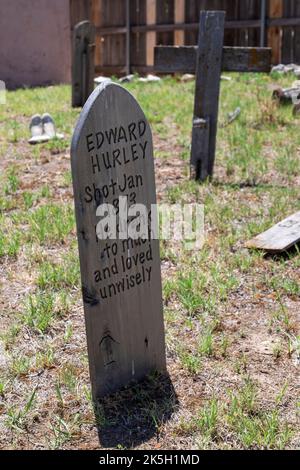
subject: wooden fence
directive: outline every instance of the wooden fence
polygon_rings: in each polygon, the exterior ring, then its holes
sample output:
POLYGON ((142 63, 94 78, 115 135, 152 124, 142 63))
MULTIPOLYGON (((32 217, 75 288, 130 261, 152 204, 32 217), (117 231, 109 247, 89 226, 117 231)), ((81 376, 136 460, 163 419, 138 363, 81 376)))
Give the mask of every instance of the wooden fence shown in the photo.
POLYGON ((134 72, 145 73, 153 71, 155 45, 192 45, 197 43, 199 12, 203 10, 226 10, 226 20, 225 45, 232 46, 270 46, 273 50, 273 63, 300 63, 300 0, 116 0, 71 0, 71 19, 72 27, 79 20, 90 19, 96 27, 96 42, 95 55, 96 73, 108 75, 134 72))

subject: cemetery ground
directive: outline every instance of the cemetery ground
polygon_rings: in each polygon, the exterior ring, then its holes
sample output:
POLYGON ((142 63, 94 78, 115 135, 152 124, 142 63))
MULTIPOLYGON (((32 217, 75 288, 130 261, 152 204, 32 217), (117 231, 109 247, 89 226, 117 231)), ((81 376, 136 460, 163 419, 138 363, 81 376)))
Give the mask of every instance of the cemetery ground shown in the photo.
POLYGON ((93 449, 102 448, 181 449, 295 449, 300 447, 299 417, 300 413, 300 256, 297 248, 281 256, 269 256, 243 248, 247 240, 300 209, 300 143, 299 120, 292 118, 291 107, 279 107, 271 100, 272 84, 289 86, 294 78, 251 74, 230 74, 232 80, 222 82, 216 164, 214 181, 200 185, 189 180, 189 155, 194 85, 166 77, 161 83, 127 85, 141 105, 153 128, 158 201, 168 203, 195 202, 204 203, 206 240, 202 251, 188 252, 177 242, 161 242, 161 250, 167 354, 169 379, 152 374, 142 385, 136 385, 102 401, 94 412, 91 399, 73 205, 69 145, 79 110, 70 109, 70 87, 64 86, 9 92, 6 106, 0 106, 1 173, 0 198, 0 335, 0 449, 93 449), (65 133, 66 139, 32 147, 27 144, 29 118, 37 112, 53 114, 59 132, 65 133), (227 127, 221 125, 238 105, 242 111, 240 117, 227 127))

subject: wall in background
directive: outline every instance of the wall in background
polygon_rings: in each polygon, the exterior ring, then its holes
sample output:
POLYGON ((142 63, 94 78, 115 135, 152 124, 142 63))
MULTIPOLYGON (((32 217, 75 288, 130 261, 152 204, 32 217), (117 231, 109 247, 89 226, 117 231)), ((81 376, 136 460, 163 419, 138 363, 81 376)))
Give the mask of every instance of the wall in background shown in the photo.
POLYGON ((34 86, 70 82, 71 76, 71 38, 70 9, 69 0, 0 0, 0 79, 5 81, 7 88, 14 88, 22 86, 34 86))

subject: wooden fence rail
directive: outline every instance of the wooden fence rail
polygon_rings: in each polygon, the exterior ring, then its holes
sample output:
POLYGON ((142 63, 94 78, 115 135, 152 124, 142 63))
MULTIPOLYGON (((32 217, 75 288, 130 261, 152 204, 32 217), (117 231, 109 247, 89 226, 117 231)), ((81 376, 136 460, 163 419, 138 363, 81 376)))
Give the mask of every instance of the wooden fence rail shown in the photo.
POLYGON ((159 45, 195 45, 197 41, 199 24, 199 15, 201 10, 226 10, 225 36, 224 41, 225 46, 256 47, 272 46, 273 54, 272 59, 273 63, 300 63, 300 0, 139 0, 71 0, 71 22, 73 27, 76 22, 87 19, 94 23, 96 29, 95 72, 99 74, 122 74, 132 72, 146 73, 154 70, 154 46, 159 45))

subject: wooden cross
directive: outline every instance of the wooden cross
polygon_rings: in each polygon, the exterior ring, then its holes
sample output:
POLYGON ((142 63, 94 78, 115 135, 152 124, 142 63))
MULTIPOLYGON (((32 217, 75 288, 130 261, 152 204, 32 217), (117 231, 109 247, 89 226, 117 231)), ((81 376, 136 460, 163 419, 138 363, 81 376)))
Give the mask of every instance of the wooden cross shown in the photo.
POLYGON ((255 48, 223 47, 225 22, 225 11, 201 11, 200 16, 200 25, 198 46, 175 47, 171 46, 159 46, 155 48, 155 71, 161 73, 196 73, 196 83, 191 154, 191 176, 198 180, 203 181, 213 176, 213 172, 215 157, 220 87, 221 71, 248 72, 270 72, 271 64, 271 48, 255 48))

